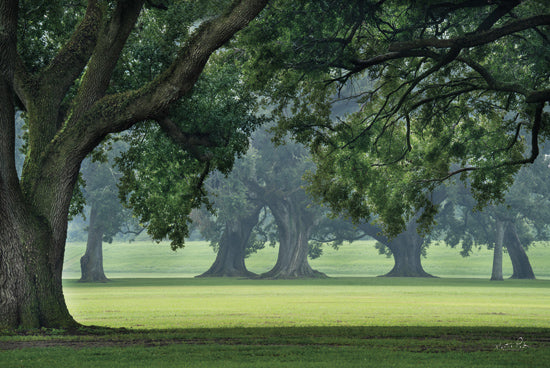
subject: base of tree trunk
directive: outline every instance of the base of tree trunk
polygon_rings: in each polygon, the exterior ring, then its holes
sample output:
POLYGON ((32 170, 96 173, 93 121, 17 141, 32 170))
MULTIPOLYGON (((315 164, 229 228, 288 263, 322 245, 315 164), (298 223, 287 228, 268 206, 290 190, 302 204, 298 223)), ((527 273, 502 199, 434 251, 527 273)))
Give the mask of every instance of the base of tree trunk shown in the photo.
POLYGON ((325 273, 315 270, 311 269, 306 271, 300 270, 272 270, 266 273, 262 274, 257 278, 261 279, 322 279, 329 278, 325 273))
POLYGON ((513 274, 513 275, 509 277, 509 279, 528 280, 534 280, 537 278, 533 275, 529 275, 531 274, 525 275, 517 275, 513 274))
POLYGON ((232 270, 212 271, 208 270, 210 271, 207 271, 202 274, 195 276, 195 278, 216 277, 227 277, 248 278, 256 278, 259 276, 258 275, 250 271, 232 270))
POLYGON ((405 271, 393 270, 387 273, 388 274, 377 276, 380 277, 408 277, 429 278, 437 278, 439 277, 430 274, 422 270, 423 271, 415 271, 413 272, 409 271, 405 271))
POLYGON ((106 283, 111 281, 111 280, 104 276, 102 277, 92 277, 82 278, 78 280, 78 282, 85 283, 106 283))

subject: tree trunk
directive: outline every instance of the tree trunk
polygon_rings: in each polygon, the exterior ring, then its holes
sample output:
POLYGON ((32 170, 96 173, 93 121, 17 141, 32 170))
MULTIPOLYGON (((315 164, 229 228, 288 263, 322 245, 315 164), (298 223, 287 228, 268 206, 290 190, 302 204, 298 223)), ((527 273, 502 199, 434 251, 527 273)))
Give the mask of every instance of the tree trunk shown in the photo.
POLYGON ((366 234, 372 237, 389 248, 394 259, 394 268, 382 277, 435 277, 424 271, 421 261, 422 253, 422 248, 424 241, 423 237, 417 232, 416 220, 414 219, 409 222, 406 230, 393 239, 389 239, 381 233, 381 229, 368 223, 359 225, 359 228, 363 230, 366 234))
POLYGON ((496 227, 496 240, 494 248, 494 254, 492 272, 491 280, 496 281, 503 281, 503 273, 502 269, 503 265, 503 251, 504 229, 504 224, 501 220, 497 220, 496 227))
POLYGON ((57 264, 54 253, 49 250, 57 248, 46 224, 39 218, 32 213, 21 211, 25 204, 16 202, 6 203, 2 198, 0 209, 0 242, 0 328, 32 328, 45 327, 68 328, 77 327, 76 323, 68 312, 62 290, 61 269, 57 264))
POLYGON ((16 52, 16 42, 18 2, 12 0, 0 1, 0 173, 0 329, 47 327, 67 327, 76 326, 76 322, 71 317, 66 306, 62 291, 61 276, 62 263, 56 257, 64 245, 57 243, 48 223, 24 197, 20 187, 15 166, 15 121, 13 81, 16 52))
POLYGON ((257 207, 244 216, 236 218, 226 222, 225 228, 219 243, 219 247, 216 259, 210 268, 206 272, 196 277, 253 277, 257 275, 247 270, 245 263, 246 250, 250 236, 254 227, 258 222, 258 216, 262 207, 257 207))
POLYGON ((93 203, 91 208, 90 215, 88 234, 86 250, 85 254, 80 258, 81 270, 81 277, 80 282, 107 282, 108 280, 104 273, 103 264, 103 255, 102 251, 104 228, 101 219, 98 219, 97 203, 93 203))
POLYGON ((424 270, 421 262, 423 239, 415 230, 407 229, 407 231, 397 236, 396 238, 385 244, 391 251, 394 259, 394 266, 391 271, 384 275, 384 277, 434 277, 424 270))
POLYGON ((520 241, 515 224, 512 222, 507 223, 507 224, 504 236, 504 245, 506 248, 510 257, 513 267, 513 273, 510 279, 535 279, 535 275, 532 268, 527 255, 520 241))
POLYGON ((295 201, 291 198, 279 198, 279 200, 272 201, 269 206, 273 215, 278 228, 279 238, 279 249, 277 261, 274 267, 269 271, 261 275, 262 278, 279 279, 314 278, 323 278, 328 277, 323 273, 312 269, 308 262, 309 242, 310 233, 314 225, 314 219, 305 206, 299 201, 295 201))

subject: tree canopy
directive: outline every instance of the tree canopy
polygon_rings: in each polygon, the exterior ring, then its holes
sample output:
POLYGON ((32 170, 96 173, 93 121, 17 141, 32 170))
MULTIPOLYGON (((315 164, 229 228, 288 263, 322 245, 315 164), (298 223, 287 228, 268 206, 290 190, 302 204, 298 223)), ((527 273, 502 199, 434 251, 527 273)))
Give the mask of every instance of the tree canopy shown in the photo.
POLYGON ((500 200, 521 164, 532 163, 538 155, 540 143, 550 134, 549 115, 544 108, 550 99, 549 69, 550 61, 549 33, 550 15, 545 1, 444 2, 440 1, 346 1, 303 2, 291 8, 286 1, 277 2, 264 13, 256 26, 247 30, 245 41, 250 45, 252 76, 282 117, 281 132, 290 130, 298 140, 309 146, 318 169, 308 176, 310 193, 329 204, 335 211, 359 220, 375 219, 383 224, 386 232, 395 235, 404 229, 407 220, 423 209, 420 221, 426 226, 430 224, 437 209, 430 195, 439 184, 454 175, 469 181, 476 200, 480 206, 500 200), (346 114, 335 117, 336 109, 345 102, 351 105, 346 114))

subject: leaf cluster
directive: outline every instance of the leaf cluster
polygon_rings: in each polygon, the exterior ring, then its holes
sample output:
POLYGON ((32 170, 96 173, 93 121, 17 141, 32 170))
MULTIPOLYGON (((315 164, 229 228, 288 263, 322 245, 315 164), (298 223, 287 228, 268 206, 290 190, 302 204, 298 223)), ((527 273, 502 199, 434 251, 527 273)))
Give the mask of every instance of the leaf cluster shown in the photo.
POLYGON ((171 119, 177 123, 179 129, 198 143, 189 149, 176 144, 161 130, 155 125, 151 124, 135 129, 125 138, 130 148, 118 159, 118 164, 123 174, 119 188, 122 198, 138 217, 141 224, 146 225, 150 235, 158 241, 166 237, 172 240, 172 248, 183 246, 184 239, 189 233, 190 214, 193 209, 205 205, 211 208, 203 185, 209 173, 216 170, 226 175, 233 165, 235 157, 244 154, 248 146, 248 137, 251 132, 263 119, 254 115, 255 103, 254 97, 246 91, 246 87, 239 79, 239 74, 231 60, 223 59, 218 63, 211 64, 198 81, 191 95, 185 97, 171 112, 171 119))

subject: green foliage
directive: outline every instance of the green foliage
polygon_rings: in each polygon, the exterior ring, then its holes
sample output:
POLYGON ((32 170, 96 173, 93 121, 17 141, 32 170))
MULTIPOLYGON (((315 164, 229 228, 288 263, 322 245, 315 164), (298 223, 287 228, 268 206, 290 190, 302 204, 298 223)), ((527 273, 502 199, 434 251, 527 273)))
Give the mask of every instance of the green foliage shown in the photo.
POLYGON ((317 168, 308 175, 309 191, 315 198, 328 204, 334 212, 359 221, 377 220, 386 232, 394 236, 403 230, 408 220, 421 211, 419 220, 423 231, 431 226, 438 208, 431 196, 440 183, 455 175, 468 182, 478 208, 502 201, 521 163, 533 160, 527 141, 532 140, 533 150, 546 135, 548 114, 527 101, 530 91, 545 91, 548 87, 548 33, 546 28, 530 29, 473 46, 431 47, 414 46, 428 40, 435 42, 472 37, 481 33, 478 27, 501 27, 507 22, 540 14, 548 10, 541 1, 525 2, 493 19, 498 5, 479 3, 472 7, 439 1, 408 3, 398 2, 361 2, 324 1, 291 6, 282 1, 264 14, 256 26, 248 29, 242 41, 251 51, 250 65, 261 70, 262 76, 254 74, 250 78, 262 81, 258 88, 275 107, 274 112, 280 116, 279 132, 290 131, 295 138, 309 147, 317 168))
POLYGON ((217 62, 209 66, 197 83, 192 94, 184 98, 171 112, 171 117, 184 133, 202 142, 188 150, 173 143, 163 132, 153 125, 147 125, 137 128, 125 138, 129 145, 128 151, 124 153, 118 163, 123 174, 120 187, 122 197, 133 210, 142 225, 147 226, 148 232, 154 239, 160 240, 166 237, 170 238, 174 248, 183 246, 184 240, 189 234, 189 215, 192 209, 210 205, 203 187, 207 175, 215 169, 226 175, 231 168, 235 157, 244 154, 248 146, 248 135, 263 120, 253 115, 255 104, 254 96, 246 92, 246 87, 239 79, 239 74, 231 58, 220 57, 217 62))

